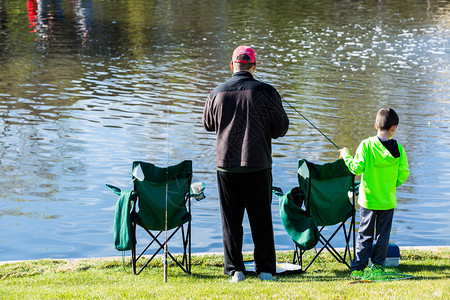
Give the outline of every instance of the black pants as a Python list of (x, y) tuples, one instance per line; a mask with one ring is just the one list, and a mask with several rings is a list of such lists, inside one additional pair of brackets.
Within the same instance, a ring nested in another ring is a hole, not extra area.
[(250, 225), (254, 247), (254, 258), (257, 275), (261, 272), (271, 273), (273, 276), (276, 272), (276, 258), (274, 242), (271, 208), (272, 193), (271, 195), (272, 181), (271, 169), (268, 169), (256, 172), (243, 173), (217, 172), (221, 212), (225, 262), (224, 274), (233, 275), (235, 271), (241, 271), (245, 272), (242, 253), (243, 235), (243, 225), (244, 212), (246, 209)]
[[(367, 266), (369, 258), (371, 258), (372, 263), (380, 265), (384, 264), (386, 257), (389, 244), (390, 234), (394, 211), (394, 209), (388, 210), (372, 210), (361, 207), (360, 210), (360, 223), (356, 247), (356, 255), (354, 260), (352, 263), (352, 270), (362, 270)], [(375, 244), (373, 247), (374, 237), (375, 235)], [(376, 237), (375, 234), (375, 227), (376, 229)]]

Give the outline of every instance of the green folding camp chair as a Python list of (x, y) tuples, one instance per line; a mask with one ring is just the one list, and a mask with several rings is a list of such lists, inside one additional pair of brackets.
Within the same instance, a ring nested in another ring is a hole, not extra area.
[[(298, 164), (298, 178), (299, 186), (280, 197), (280, 213), (283, 225), (294, 243), (295, 247), (293, 262), (301, 266), (305, 272), (326, 248), (338, 261), (345, 264), (350, 268), (350, 263), (355, 253), (355, 192), (354, 175), (350, 172), (342, 159), (333, 162), (320, 165), (301, 159)], [(343, 233), (345, 248), (342, 256), (331, 243), (333, 239), (337, 239), (339, 231)], [(303, 265), (303, 256), (306, 251), (315, 247), (320, 243), (321, 247), (305, 267)], [(325, 236), (325, 227), (331, 227), (332, 232)], [(353, 241), (352, 252), (350, 245)], [(349, 219), (351, 224), (346, 225)]]
[[(204, 198), (203, 191), (205, 187), (204, 183), (198, 182), (191, 185), (192, 175), (192, 161), (186, 160), (178, 164), (162, 168), (150, 163), (139, 161), (133, 162), (132, 169), (133, 191), (122, 191), (118, 188), (107, 184), (107, 187), (120, 196), (116, 206), (114, 228), (115, 248), (120, 251), (132, 250), (132, 264), (133, 274), (138, 274), (164, 249), (164, 259), (168, 257), (186, 273), (191, 274), (191, 197), (200, 200)], [(177, 233), (181, 233), (182, 255), (177, 257), (168, 250), (168, 242), (176, 239)], [(136, 231), (138, 226), (148, 233), (150, 241), (138, 249), (138, 242), (136, 236)], [(139, 259), (147, 260), (137, 273), (136, 264)], [(150, 258), (144, 258), (144, 254), (150, 253)]]
[[(177, 257), (168, 251), (167, 253), (171, 260), (175, 263), (185, 272), (191, 274), (191, 199), (190, 188), (192, 177), (192, 161), (186, 160), (176, 165), (162, 168), (150, 163), (139, 161), (133, 162), (132, 170), (134, 187), (134, 203), (131, 215), (132, 225), (135, 237), (137, 224), (147, 232), (151, 239), (149, 243), (139, 251), (137, 249), (137, 241), (133, 242), (132, 253), (132, 266), (134, 274), (139, 274), (156, 256), (173, 237), (179, 232), (181, 233), (183, 252), (181, 258)], [(153, 251), (152, 256), (146, 261), (138, 272), (136, 272), (136, 263), (148, 251)], [(168, 230), (167, 241), (164, 233)]]

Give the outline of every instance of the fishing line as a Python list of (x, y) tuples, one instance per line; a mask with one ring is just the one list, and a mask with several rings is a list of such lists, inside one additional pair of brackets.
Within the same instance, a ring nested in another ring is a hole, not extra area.
[[(340, 149), (340, 148), (318, 128), (301, 113), (293, 106), (286, 100), (282, 97), (280, 96), (282, 100), (283, 101), (296, 112), (305, 120), (314, 128), (321, 134), (332, 144), (338, 149)], [(254, 74), (253, 74), (259, 81), (264, 82), (264, 81)]]

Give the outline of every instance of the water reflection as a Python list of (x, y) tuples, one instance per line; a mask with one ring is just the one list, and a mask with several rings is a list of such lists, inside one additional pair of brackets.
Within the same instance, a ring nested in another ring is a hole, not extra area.
[[(112, 230), (115, 196), (103, 187), (105, 182), (129, 189), (131, 161), (146, 160), (161, 165), (189, 158), (194, 161), (195, 180), (207, 182), (207, 199), (194, 204), (194, 252), (222, 251), (221, 237), (214, 166), (215, 160), (214, 136), (205, 132), (200, 121), (204, 100), (209, 90), (230, 76), (229, 66), (230, 52), (239, 44), (251, 44), (257, 52), (258, 62), (257, 76), (280, 90), (284, 99), (301, 112), (338, 145), (349, 147), (353, 152), (361, 140), (373, 134), (374, 115), (380, 106), (393, 106), (400, 114), (401, 122), (396, 137), (407, 150), (411, 168), (411, 177), (399, 191), (399, 204), (394, 225), (393, 240), (403, 246), (448, 244), (449, 236), (449, 121), (449, 58), (448, 53), (450, 10), (448, 1), (404, 3), (337, 1), (257, 1), (241, 3), (234, 1), (176, 1), (28, 0), (26, 5), (20, 0), (0, 1), (0, 161), (0, 231), (0, 260), (48, 257), (68, 257), (118, 255), (112, 245)], [(274, 143), (274, 183), (286, 190), (296, 185), (296, 159), (305, 157), (314, 161), (335, 160), (338, 150), (286, 104), (292, 125), (287, 136)], [(277, 202), (274, 198), (273, 215), (277, 249), (291, 249), (291, 244), (279, 220)], [(250, 233), (246, 227), (245, 243), (248, 250), (252, 247)]]
[[(36, 33), (35, 41), (37, 41), (41, 51), (46, 52), (57, 49), (60, 51), (68, 47), (78, 45), (84, 49), (89, 38), (89, 32), (91, 31), (92, 13), (92, 1), (86, 1), (80, 0), (67, 2), (59, 0), (27, 0), (27, 5), (30, 33)], [(63, 8), (63, 4), (68, 5), (68, 7)], [(73, 26), (72, 21), (77, 25)]]

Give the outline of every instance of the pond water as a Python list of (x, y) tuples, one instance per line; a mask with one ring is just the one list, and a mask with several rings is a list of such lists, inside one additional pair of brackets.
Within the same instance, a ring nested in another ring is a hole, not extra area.
[[(400, 124), (395, 137), (406, 149), (412, 176), (398, 190), (398, 207), (395, 214), (391, 240), (401, 246), (450, 245), (450, 3), (446, 1), (354, 1), (313, 0), (297, 1), (277, 0), (243, 1), (61, 0), (2, 0), (0, 6), (0, 260), (112, 256), (121, 254), (113, 246), (113, 222), (116, 196), (104, 187), (108, 183), (129, 190), (131, 162), (135, 160), (144, 160), (163, 166), (187, 159), (193, 160), (194, 181), (204, 181), (207, 186), (205, 200), (193, 203), (193, 252), (223, 252), (215, 168), (215, 135), (205, 131), (201, 120), (204, 102), (210, 90), (231, 76), (229, 62), (233, 49), (240, 44), (250, 45), (255, 49), (258, 62), (256, 76), (280, 90), (291, 122), (288, 134), (274, 142), (273, 183), (287, 190), (297, 185), (296, 168), (298, 159), (303, 158), (318, 162), (334, 161), (338, 156), (337, 149), (287, 104), (292, 105), (340, 147), (347, 146), (353, 154), (361, 140), (376, 134), (373, 127), (376, 111), (383, 106), (393, 107), (400, 114)], [(278, 200), (273, 200), (274, 231), (277, 250), (292, 250), (292, 243), (282, 227), (278, 212)], [(245, 223), (245, 251), (253, 248), (249, 227)]]

